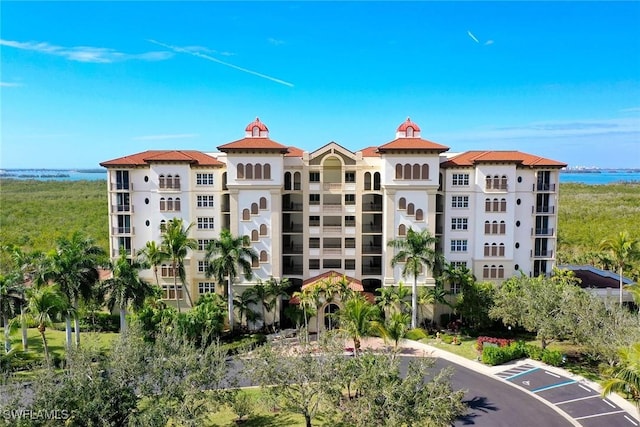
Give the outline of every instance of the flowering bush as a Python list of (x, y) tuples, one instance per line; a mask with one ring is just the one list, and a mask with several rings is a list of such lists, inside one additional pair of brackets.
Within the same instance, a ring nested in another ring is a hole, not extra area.
[(481, 336), (477, 338), (476, 348), (479, 352), (483, 351), (484, 343), (488, 343), (497, 345), (499, 347), (506, 347), (510, 345), (516, 341), (512, 339), (497, 338), (485, 336)]

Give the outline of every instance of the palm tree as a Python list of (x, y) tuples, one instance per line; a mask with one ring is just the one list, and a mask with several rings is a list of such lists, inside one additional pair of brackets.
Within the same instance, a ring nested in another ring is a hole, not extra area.
[(41, 336), (45, 355), (45, 359), (49, 362), (49, 351), (45, 333), (46, 327), (51, 325), (61, 314), (67, 311), (68, 304), (68, 300), (65, 295), (61, 292), (58, 285), (52, 285), (50, 286), (44, 286), (37, 288), (30, 288), (27, 293), (28, 301), (27, 312), (35, 321), (38, 326), (38, 330)]
[[(423, 309), (425, 306), (433, 304), (436, 300), (435, 294), (431, 291), (433, 289), (421, 288), (418, 293), (418, 306), (420, 313), (420, 317), (424, 317)], [(435, 309), (432, 316), (435, 317)]]
[(261, 305), (261, 314), (263, 322), (263, 327), (266, 331), (268, 327), (266, 317), (266, 313), (271, 311), (273, 307), (273, 302), (268, 301), (271, 297), (268, 287), (259, 280), (258, 279), (258, 283), (254, 286), (248, 289), (244, 293), (249, 293), (249, 295), (254, 297)]
[(254, 322), (259, 319), (259, 314), (251, 309), (251, 305), (257, 305), (258, 299), (254, 293), (249, 291), (252, 289), (248, 289), (238, 296), (234, 298), (234, 304), (239, 313), (240, 321), (240, 325), (242, 326), (244, 322), (242, 321), (246, 319), (247, 329), (250, 321)]
[(105, 251), (94, 243), (92, 239), (85, 237), (81, 232), (75, 232), (68, 238), (58, 238), (56, 251), (51, 256), (49, 265), (48, 278), (59, 285), (61, 291), (69, 301), (69, 309), (65, 315), (66, 327), (67, 345), (70, 346), (71, 336), (71, 316), (74, 320), (75, 338), (76, 347), (80, 345), (80, 334), (78, 314), (79, 299), (89, 300), (93, 294), (93, 289), (99, 280), (99, 266), (105, 263), (106, 257)]
[(143, 249), (139, 250), (137, 255), (140, 257), (140, 262), (146, 266), (151, 267), (153, 271), (156, 281), (156, 285), (159, 286), (158, 267), (162, 262), (169, 257), (167, 253), (163, 252), (162, 247), (157, 245), (156, 241), (148, 241)]
[(620, 359), (618, 364), (605, 370), (605, 375), (609, 378), (603, 383), (602, 396), (606, 396), (611, 393), (618, 392), (625, 392), (631, 394), (631, 399), (635, 402), (636, 406), (640, 408), (640, 343), (636, 343), (628, 348), (619, 350)]
[(184, 261), (187, 256), (189, 249), (193, 250), (198, 247), (197, 240), (188, 237), (192, 224), (185, 228), (182, 218), (174, 218), (168, 221), (164, 232), (162, 236), (161, 252), (167, 254), (167, 259), (170, 259), (174, 278), (174, 289), (178, 313), (180, 313), (180, 296), (177, 281), (179, 276), (181, 285), (187, 296), (190, 308), (194, 306), (189, 290), (189, 286), (185, 284), (186, 278), (186, 274), (184, 266)]
[(119, 257), (112, 266), (112, 278), (108, 279), (104, 282), (104, 288), (107, 295), (107, 305), (110, 311), (113, 311), (114, 307), (118, 305), (120, 317), (120, 332), (124, 332), (127, 328), (126, 319), (126, 311), (129, 304), (136, 310), (141, 309), (147, 297), (154, 295), (156, 292), (155, 288), (139, 277), (138, 270), (142, 268), (141, 264), (135, 260), (128, 260), (126, 253), (122, 252)]
[(411, 309), (411, 303), (407, 301), (407, 296), (411, 295), (411, 291), (401, 280), (397, 287), (391, 287), (392, 293), (391, 298), (394, 306), (399, 312), (404, 313), (406, 309)]
[(377, 331), (382, 336), (385, 341), (392, 340), (394, 344), (393, 347), (394, 353), (397, 352), (399, 341), (404, 338), (409, 330), (410, 314), (399, 312), (395, 312), (385, 322), (373, 321), (373, 329)]
[(415, 231), (411, 228), (408, 228), (406, 238), (401, 238), (389, 241), (387, 245), (398, 250), (391, 261), (391, 266), (394, 267), (399, 263), (404, 263), (402, 271), (403, 277), (412, 276), (414, 279), (412, 287), (412, 307), (411, 328), (417, 328), (417, 279), (425, 266), (433, 270), (438, 267), (441, 259), (440, 255), (435, 249), (436, 237), (432, 236), (429, 230)]
[(603, 239), (600, 244), (600, 249), (604, 251), (608, 251), (613, 257), (615, 265), (618, 269), (619, 279), (619, 302), (622, 306), (623, 288), (623, 277), (624, 269), (629, 262), (640, 257), (640, 240), (632, 237), (626, 232), (621, 232), (614, 238)]
[(254, 249), (250, 247), (250, 241), (248, 236), (234, 237), (228, 229), (222, 229), (219, 239), (213, 239), (207, 247), (206, 258), (209, 262), (207, 267), (206, 276), (215, 278), (220, 284), (224, 282), (225, 276), (227, 279), (227, 288), (229, 327), (232, 331), (234, 326), (233, 318), (234, 314), (233, 303), (233, 283), (238, 274), (238, 266), (242, 272), (245, 280), (251, 280), (253, 276), (252, 267), (252, 263), (258, 260), (258, 255)]
[(306, 342), (308, 343), (309, 339), (308, 322), (309, 318), (307, 310), (315, 306), (315, 297), (313, 293), (309, 288), (305, 288), (300, 291), (294, 292), (292, 296), (298, 300), (303, 312)]
[(376, 290), (380, 295), (375, 297), (376, 302), (381, 309), (381, 315), (383, 318), (386, 317), (388, 311), (393, 304), (394, 291), (392, 287), (385, 287), (387, 286), (376, 289)]
[(379, 311), (377, 306), (368, 302), (362, 294), (355, 294), (344, 303), (344, 308), (338, 312), (338, 321), (340, 329), (353, 339), (354, 347), (354, 355), (358, 356), (361, 345), (360, 341), (362, 337), (367, 335), (373, 328), (373, 321), (379, 318)]
[(272, 277), (266, 281), (267, 286), (269, 294), (275, 299), (275, 315), (274, 320), (278, 327), (281, 323), (281, 307), (282, 297), (288, 297), (287, 289), (291, 286), (289, 279), (284, 278), (279, 281), (275, 278)]
[(22, 291), (21, 280), (22, 279), (18, 273), (14, 273), (6, 276), (0, 275), (0, 309), (4, 330), (4, 341), (5, 353), (9, 353), (11, 349), (10, 331), (9, 324), (9, 320), (15, 313), (17, 306), (22, 305), (22, 300), (21, 295)]

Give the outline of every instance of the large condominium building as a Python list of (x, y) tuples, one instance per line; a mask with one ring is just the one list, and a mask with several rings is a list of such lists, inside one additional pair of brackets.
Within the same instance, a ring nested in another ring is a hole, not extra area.
[[(498, 282), (521, 272), (530, 275), (549, 274), (555, 262), (558, 204), (558, 174), (564, 163), (517, 151), (471, 151), (458, 154), (449, 154), (449, 147), (422, 139), (419, 126), (408, 119), (398, 127), (394, 140), (353, 152), (332, 141), (311, 153), (271, 140), (267, 126), (258, 119), (246, 126), (244, 138), (218, 146), (218, 152), (155, 149), (100, 163), (108, 169), (108, 186), (111, 254), (115, 257), (122, 250), (133, 255), (150, 241), (160, 242), (164, 223), (177, 216), (192, 225), (191, 236), (198, 241), (198, 248), (190, 252), (186, 260), (186, 278), (192, 296), (214, 291), (213, 279), (206, 278), (205, 246), (225, 228), (235, 236), (247, 235), (260, 258), (253, 266), (254, 278), (251, 282), (240, 281), (235, 285), (238, 293), (260, 280), (286, 277), (298, 288), (317, 277), (325, 277), (331, 270), (346, 276), (371, 293), (379, 287), (414, 281), (401, 275), (402, 266), (390, 267), (394, 252), (386, 243), (404, 236), (409, 228), (428, 231), (440, 239), (437, 248), (449, 263), (467, 266), (478, 279)], [(159, 268), (160, 281), (167, 299), (174, 299), (173, 273), (168, 262)], [(419, 285), (434, 286), (431, 270), (418, 277)], [(142, 276), (155, 281), (150, 270)]]

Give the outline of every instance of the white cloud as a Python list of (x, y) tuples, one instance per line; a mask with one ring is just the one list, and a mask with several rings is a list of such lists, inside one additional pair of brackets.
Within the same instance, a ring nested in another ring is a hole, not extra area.
[(24, 86), (20, 83), (12, 82), (8, 82), (0, 81), (0, 87), (17, 87)]
[(109, 63), (121, 61), (132, 60), (154, 61), (165, 60), (173, 56), (173, 53), (164, 51), (147, 52), (138, 54), (131, 54), (117, 51), (116, 49), (86, 46), (64, 47), (50, 44), (46, 42), (22, 42), (0, 39), (0, 45), (25, 50), (38, 52), (63, 57), (72, 61), (91, 63)]
[(164, 140), (183, 139), (194, 138), (200, 136), (197, 134), (160, 134), (156, 135), (151, 135), (137, 136), (131, 139), (141, 141), (152, 140)]
[(286, 43), (282, 40), (273, 38), (268, 38), (268, 42), (274, 45), (278, 46)]
[(629, 108), (621, 109), (620, 112), (625, 113), (640, 113), (640, 107), (631, 107)]
[(486, 46), (494, 44), (494, 41), (492, 40), (488, 40), (483, 44)]

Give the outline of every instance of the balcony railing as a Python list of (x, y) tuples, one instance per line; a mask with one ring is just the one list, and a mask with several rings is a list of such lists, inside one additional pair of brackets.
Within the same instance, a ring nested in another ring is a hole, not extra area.
[(362, 227), (362, 232), (365, 233), (381, 233), (382, 231), (382, 225), (374, 224), (364, 224)]
[(532, 228), (531, 231), (531, 235), (534, 236), (553, 236), (554, 234), (554, 229), (552, 228)]
[(112, 230), (112, 234), (135, 234), (135, 228), (133, 227), (113, 227)]
[(323, 190), (335, 190), (333, 191), (341, 190), (343, 185), (342, 183), (323, 183)]
[(337, 248), (331, 247), (324, 247), (322, 251), (323, 254), (326, 255), (341, 255), (342, 253), (342, 248), (338, 247)]
[(553, 256), (553, 250), (537, 250), (533, 251), (533, 249), (530, 253), (531, 258), (552, 258)]
[(129, 204), (130, 205), (126, 205), (122, 204), (124, 205), (112, 205), (112, 212), (129, 212), (133, 213), (134, 211), (133, 206)]
[(288, 233), (298, 233), (303, 231), (303, 227), (302, 224), (292, 223), (288, 224), (290, 225), (285, 225), (283, 228), (283, 232)]
[(554, 183), (536, 183), (538, 184), (533, 184), (532, 189), (532, 191), (551, 192), (555, 192), (556, 190), (556, 184)]
[(365, 244), (363, 245), (362, 246), (362, 253), (365, 254), (381, 254), (382, 252), (382, 246), (380, 245), (369, 245)]
[(323, 212), (341, 212), (342, 210), (342, 205), (338, 203), (337, 204), (325, 203), (327, 204), (323, 204), (322, 207)]
[(367, 203), (363, 204), (363, 212), (375, 212), (382, 211), (382, 204), (377, 204), (373, 203), (365, 204)]
[(303, 269), (302, 265), (294, 265), (292, 266), (284, 266), (283, 269), (283, 274), (290, 275), (302, 275), (303, 273)]
[(362, 269), (362, 274), (365, 275), (381, 275), (382, 273), (382, 267), (380, 266), (372, 266), (374, 267), (368, 266), (363, 266)]
[(325, 233), (341, 233), (342, 231), (342, 226), (323, 226), (321, 230)]
[(126, 253), (127, 256), (132, 256), (135, 252), (133, 249), (129, 248), (130, 249), (124, 248), (120, 248), (118, 249), (113, 249), (112, 252), (112, 257), (116, 257), (122, 254), (122, 253)]
[(541, 214), (554, 214), (555, 212), (555, 206), (533, 206), (532, 209), (532, 213)]
[(283, 210), (286, 211), (302, 211), (303, 209), (303, 204), (301, 203), (288, 203), (283, 206)]
[(118, 183), (110, 183), (110, 189), (113, 191), (133, 191), (133, 183), (129, 182), (123, 182), (125, 183), (120, 182)]

